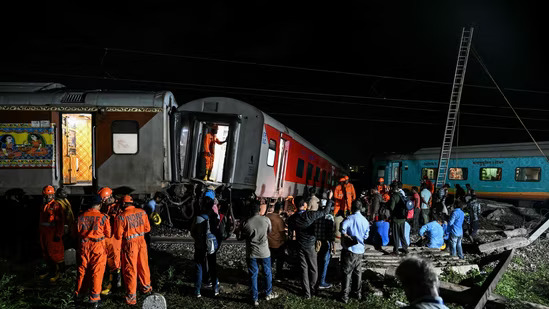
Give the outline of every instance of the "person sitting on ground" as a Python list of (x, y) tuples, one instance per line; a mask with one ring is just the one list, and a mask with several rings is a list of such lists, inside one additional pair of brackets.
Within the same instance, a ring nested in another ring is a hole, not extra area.
[(444, 304), (442, 299), (438, 293), (439, 280), (431, 264), (427, 261), (415, 256), (404, 258), (396, 270), (396, 276), (401, 282), (407, 298), (410, 303), (409, 306), (404, 307), (404, 309), (449, 309)]
[[(344, 303), (348, 302), (350, 292), (354, 293), (359, 301), (362, 297), (361, 291), (362, 285), (362, 262), (365, 249), (365, 241), (368, 237), (369, 233), (369, 221), (361, 214), (362, 204), (359, 200), (354, 200), (351, 209), (352, 213), (343, 222), (341, 226), (342, 241), (343, 249), (341, 253), (341, 266), (343, 275), (341, 293), (341, 299)], [(354, 283), (351, 289), (351, 278)]]
[(448, 227), (450, 234), (450, 251), (452, 256), (456, 256), (456, 252), (457, 250), (457, 255), (460, 259), (464, 258), (462, 250), (463, 226), (464, 219), (465, 215), (462, 209), (463, 203), (460, 199), (455, 205), (455, 208), (451, 215), (449, 220)]
[(380, 220), (376, 221), (373, 226), (373, 238), (372, 240), (375, 247), (379, 249), (382, 246), (387, 246), (389, 243), (389, 231), (390, 225), (388, 221), (388, 217), (385, 212), (380, 215)]
[(427, 248), (438, 248), (442, 249), (445, 245), (444, 240), (444, 231), (441, 225), (442, 221), (440, 217), (434, 216), (433, 220), (424, 226), (420, 229), (419, 234), (423, 239), (428, 238)]

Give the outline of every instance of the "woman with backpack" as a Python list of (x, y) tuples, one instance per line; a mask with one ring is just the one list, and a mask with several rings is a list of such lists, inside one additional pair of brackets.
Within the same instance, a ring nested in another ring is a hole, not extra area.
[(194, 259), (196, 267), (197, 275), (195, 283), (195, 297), (201, 297), (201, 290), (203, 275), (205, 273), (211, 283), (214, 290), (214, 296), (219, 295), (219, 284), (217, 276), (216, 263), (216, 255), (218, 248), (218, 238), (214, 235), (219, 235), (218, 227), (219, 221), (217, 214), (213, 211), (214, 200), (207, 196), (203, 198), (200, 212), (195, 218), (191, 227), (191, 235), (194, 240)]

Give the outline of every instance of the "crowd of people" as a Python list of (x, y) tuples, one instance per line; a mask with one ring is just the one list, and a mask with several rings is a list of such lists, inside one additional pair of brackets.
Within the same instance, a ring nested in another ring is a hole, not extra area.
[[(358, 196), (348, 177), (343, 177), (335, 188), (317, 195), (317, 189), (309, 188), (301, 198), (288, 197), (270, 205), (257, 198), (251, 204), (249, 218), (242, 220), (235, 231), (237, 238), (246, 241), (246, 254), (252, 303), (259, 306), (260, 294), (267, 302), (280, 296), (273, 289), (273, 282), (287, 279), (284, 271), (285, 263), (299, 270), (302, 296), (308, 300), (320, 290), (333, 288), (327, 275), (333, 255), (340, 250), (341, 301), (347, 303), (350, 297), (362, 299), (362, 263), (367, 243), (379, 249), (392, 243), (392, 255), (407, 255), (409, 245), (420, 245), (443, 250), (448, 247), (451, 255), (464, 258), (461, 244), (466, 217), (470, 218), (468, 229), (473, 237), (477, 232), (481, 206), (469, 184), (466, 191), (457, 186), (453, 203), (447, 203), (449, 185), (445, 185), (435, 193), (433, 184), (427, 179), (422, 179), (420, 188), (413, 187), (407, 192), (397, 180), (386, 186), (381, 178), (375, 186)], [(99, 190), (88, 205), (75, 219), (65, 195), (46, 185), (43, 191), (44, 202), (40, 217), (40, 242), (48, 268), (39, 278), (56, 283), (64, 269), (64, 238), (68, 233), (77, 240), (78, 254), (76, 287), (74, 293), (76, 302), (83, 302), (82, 293), (88, 280), (90, 292), (85, 302), (97, 307), (101, 296), (108, 295), (115, 289), (125, 287), (125, 302), (130, 305), (136, 304), (138, 283), (142, 293), (149, 295), (152, 291), (148, 261), (146, 234), (150, 231), (149, 214), (135, 206), (131, 197), (127, 195), (116, 201), (110, 188), (105, 187)], [(212, 187), (208, 187), (200, 200), (199, 211), (192, 221), (190, 231), (194, 241), (194, 263), (196, 268), (195, 297), (202, 297), (201, 290), (205, 287), (211, 288), (215, 297), (220, 293), (216, 256), (222, 242), (230, 236), (226, 231), (227, 217), (221, 209)], [(403, 263), (397, 272), (403, 283), (421, 280), (421, 291), (416, 287), (406, 291), (410, 301), (416, 301), (415, 295), (445, 309), (436, 291), (436, 276), (432, 277), (425, 261), (412, 258), (406, 260), (410, 267), (402, 268)], [(147, 205), (153, 210), (162, 197), (156, 195)], [(410, 234), (422, 236), (420, 243), (410, 244)], [(260, 289), (258, 283), (260, 269), (266, 285)], [(414, 278), (414, 272), (425, 274), (427, 278)], [(106, 270), (109, 278), (103, 278)]]

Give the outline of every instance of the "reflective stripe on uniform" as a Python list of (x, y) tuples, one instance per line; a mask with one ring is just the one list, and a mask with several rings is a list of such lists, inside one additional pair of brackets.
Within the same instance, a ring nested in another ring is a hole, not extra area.
[(81, 240), (82, 243), (90, 241), (93, 242), (99, 242), (105, 239), (105, 237), (101, 237), (99, 238), (86, 238)]
[(144, 233), (137, 233), (139, 234), (135, 234), (125, 237), (126, 240), (130, 240), (134, 238), (139, 237), (144, 235)]

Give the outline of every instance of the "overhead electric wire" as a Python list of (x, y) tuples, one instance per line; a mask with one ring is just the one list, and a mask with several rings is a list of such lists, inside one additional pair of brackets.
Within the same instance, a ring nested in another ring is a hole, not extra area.
[[(374, 122), (393, 123), (403, 123), (421, 125), (442, 125), (441, 123), (425, 122), (406, 121), (386, 119), (363, 118), (339, 116), (323, 115), (300, 114), (292, 113), (270, 112), (266, 112), (267, 114), (272, 115), (276, 115), (293, 117), (314, 118), (334, 119), (343, 120), (368, 121)], [(475, 125), (461, 124), (462, 127), (483, 128), (491, 129), (516, 130), (522, 130), (522, 128), (514, 128), (494, 126), (483, 126)], [(537, 129), (531, 129), (534, 131), (549, 132), (549, 130)]]
[[(61, 73), (57, 73), (37, 71), (18, 71), (19, 73), (34, 74), (52, 76), (57, 76), (106, 80), (131, 82), (136, 83), (145, 83), (161, 85), (162, 84), (169, 85), (173, 87), (178, 86), (221, 89), (242, 90), (247, 91), (268, 92), (294, 94), (314, 96), (340, 97), (357, 99), (380, 100), (385, 102), (389, 101), (394, 102), (423, 103), (428, 104), (447, 105), (447, 102), (409, 99), (391, 98), (386, 98), (352, 95), (336, 94), (313, 92), (309, 92), (285, 90), (245, 87), (227, 86), (204, 84), (161, 81), (123, 78), (114, 77), (108, 73), (109, 77), (96, 76)], [(460, 104), (463, 106), (480, 107), (493, 108), (508, 109), (508, 107), (501, 107), (489, 105), (473, 104)], [(518, 108), (516, 109), (540, 112), (549, 112), (547, 109), (525, 108)], [(479, 116), (506, 118), (508, 116), (496, 115), (475, 114)], [(369, 104), (370, 106), (379, 107), (384, 107), (387, 105), (379, 105)], [(247, 95), (260, 96), (268, 96), (251, 93)], [(532, 120), (543, 120), (545, 119), (529, 118)], [(394, 108), (400, 108), (404, 109), (404, 107), (391, 107)], [(303, 100), (313, 100), (311, 99), (303, 98)], [(331, 103), (335, 103), (339, 101), (334, 101)], [(406, 107), (406, 109), (412, 109), (407, 107)]]
[(549, 158), (543, 151), (524, 123), (521, 119), (521, 118), (512, 106), (510, 102), (505, 95), (491, 74), (488, 70), (482, 59), (473, 47), (473, 54), (477, 59), (486, 73), (492, 81), (505, 100), (515, 115), (534, 143), (538, 149), (541, 153), (546, 159), (549, 163)]
[[(246, 65), (250, 65), (286, 69), (298, 70), (323, 73), (327, 73), (375, 78), (398, 80), (436, 84), (451, 85), (453, 84), (450, 82), (410, 78), (364, 73), (352, 72), (337, 70), (321, 69), (288, 65), (281, 65), (249, 61), (233, 60), (211, 57), (193, 56), (177, 54), (129, 49), (104, 47), (105, 53), (112, 51), (123, 53), (128, 53), (149, 55), (189, 59), (207, 61), (228, 63)], [(541, 94), (549, 94), (549, 91), (545, 91), (513, 88), (505, 88), (505, 90), (517, 92), (527, 92)], [(463, 86), (487, 89), (497, 89), (496, 87), (470, 84), (465, 84)]]

